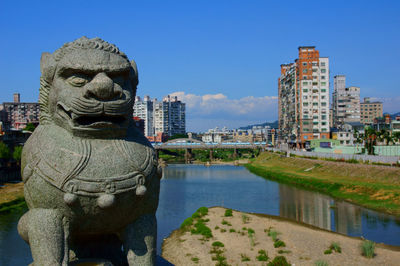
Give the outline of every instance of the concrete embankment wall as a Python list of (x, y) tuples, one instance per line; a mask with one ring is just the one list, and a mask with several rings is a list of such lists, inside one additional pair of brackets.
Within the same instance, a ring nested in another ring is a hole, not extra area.
[[(398, 156), (387, 156), (375, 155), (353, 154), (341, 154), (333, 153), (313, 152), (290, 150), (290, 153), (295, 155), (309, 157), (326, 158), (340, 160), (349, 160), (354, 159), (359, 161), (368, 162), (382, 163), (393, 164), (397, 163), (400, 159), (400, 157)], [(282, 150), (274, 148), (268, 148), (268, 150), (273, 151), (277, 151), (282, 152)]]

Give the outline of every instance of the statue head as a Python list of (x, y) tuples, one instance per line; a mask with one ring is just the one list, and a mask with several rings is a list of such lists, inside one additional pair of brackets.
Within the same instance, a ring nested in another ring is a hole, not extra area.
[(131, 126), (133, 107), (138, 81), (138, 74), (136, 65), (134, 61), (129, 62), (127, 56), (114, 45), (106, 42), (99, 38), (89, 39), (84, 36), (72, 42), (67, 43), (52, 54), (43, 52), (41, 59), (41, 83), (39, 101), (41, 109), (40, 123), (44, 125), (52, 123), (62, 127), (76, 136), (100, 138), (121, 137), (125, 136), (129, 126)]

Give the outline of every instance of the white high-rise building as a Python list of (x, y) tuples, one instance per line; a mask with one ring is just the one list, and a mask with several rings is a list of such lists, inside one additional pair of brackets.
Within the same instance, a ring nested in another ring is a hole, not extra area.
[(341, 127), (344, 123), (355, 122), (360, 122), (360, 88), (352, 86), (350, 87), (346, 87), (346, 79), (344, 75), (336, 75), (334, 78), (334, 90), (332, 96), (333, 122), (335, 127)]
[(143, 102), (138, 95), (137, 97), (136, 95), (133, 115), (140, 118), (144, 120), (144, 125), (145, 127), (144, 132), (145, 136), (152, 136), (154, 135), (153, 114), (153, 102), (151, 101), (149, 96), (145, 96), (143, 100)]
[(142, 102), (138, 96), (136, 99), (134, 109), (134, 116), (137, 116), (145, 121), (145, 136), (154, 136), (159, 133), (163, 133), (172, 136), (178, 134), (185, 134), (186, 130), (185, 125), (186, 125), (185, 116), (185, 103), (183, 103), (175, 97), (173, 97), (169, 96), (164, 97), (162, 101), (157, 101), (157, 99), (152, 100), (151, 102), (150, 97), (146, 96)]

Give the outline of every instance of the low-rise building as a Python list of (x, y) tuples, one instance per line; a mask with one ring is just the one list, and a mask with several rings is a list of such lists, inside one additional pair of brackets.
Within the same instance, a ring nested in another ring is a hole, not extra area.
[(38, 124), (39, 122), (40, 108), (38, 102), (20, 102), (20, 94), (15, 92), (14, 97), (14, 102), (5, 102), (0, 105), (0, 118), (3, 123), (4, 129), (5, 130), (11, 129), (15, 129), (19, 130), (25, 128), (28, 123)]
[(374, 101), (376, 102), (371, 102), (369, 97), (364, 97), (364, 102), (360, 103), (360, 114), (361, 112), (360, 118), (360, 122), (366, 125), (370, 125), (374, 123), (374, 119), (376, 118), (383, 117), (383, 106), (382, 102)]

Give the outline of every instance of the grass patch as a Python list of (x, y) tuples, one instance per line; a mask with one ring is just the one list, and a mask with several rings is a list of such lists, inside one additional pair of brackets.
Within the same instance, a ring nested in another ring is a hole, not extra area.
[(228, 231), (231, 233), (237, 232), (236, 231), (236, 230), (232, 228)]
[(228, 209), (226, 210), (225, 211), (224, 217), (225, 215), (225, 217), (229, 217), (233, 216), (232, 211), (232, 209)]
[(255, 258), (259, 261), (268, 261), (269, 259), (268, 255), (266, 251), (262, 249), (263, 250), (259, 250), (258, 252), (258, 256)]
[(275, 248), (286, 247), (286, 245), (282, 240), (278, 240), (274, 242), (274, 246)]
[(241, 256), (241, 261), (243, 262), (250, 261), (250, 258), (246, 255), (242, 253)]
[(282, 256), (276, 256), (272, 261), (267, 264), (269, 266), (289, 266), (292, 265), (288, 263), (286, 259), (286, 257)]
[(194, 234), (198, 234), (204, 236), (206, 238), (211, 238), (213, 236), (212, 233), (211, 229), (207, 226), (200, 220), (194, 225), (195, 228), (191, 230), (191, 233)]
[[(395, 195), (400, 192), (400, 186), (397, 181), (400, 174), (400, 170), (391, 168), (383, 169), (373, 167), (365, 165), (336, 163), (332, 168), (332, 162), (318, 161), (318, 167), (315, 167), (316, 162), (308, 159), (290, 158), (281, 158), (279, 155), (265, 152), (250, 163), (245, 165), (248, 170), (255, 174), (271, 180), (275, 180), (279, 182), (288, 184), (308, 190), (317, 191), (327, 194), (333, 197), (347, 200), (369, 208), (396, 215), (400, 215), (400, 201)], [(314, 168), (305, 172), (304, 169)]]
[(17, 210), (22, 210), (27, 208), (27, 206), (24, 198), (22, 197), (20, 197), (16, 199), (11, 201), (0, 204), (0, 213), (6, 213), (11, 212)]
[(224, 247), (224, 244), (223, 243), (219, 241), (216, 241), (212, 243), (212, 246), (215, 247)]
[(248, 233), (248, 236), (250, 240), (250, 243), (252, 247), (255, 246), (255, 231), (253, 229), (249, 228), (247, 229)]
[(192, 261), (197, 264), (199, 262), (199, 258), (195, 257), (194, 257), (190, 259), (192, 260)]
[(292, 252), (289, 250), (278, 250), (278, 253), (281, 254), (288, 254)]
[(268, 236), (270, 236), (274, 242), (277, 240), (277, 235), (278, 237), (279, 232), (273, 229), (270, 229), (268, 232)]
[(223, 219), (221, 223), (223, 225), (232, 226), (231, 223), (230, 223), (227, 221)]
[(328, 263), (326, 261), (322, 260), (318, 260), (315, 262), (315, 266), (328, 266)]
[(193, 225), (193, 218), (191, 217), (187, 218), (186, 218), (183, 222), (180, 227), (181, 229), (188, 230), (189, 227)]
[(333, 251), (335, 251), (337, 253), (341, 253), (341, 248), (339, 243), (337, 242), (332, 242), (329, 248)]
[(242, 214), (242, 221), (245, 225), (246, 224), (250, 221), (250, 217), (244, 214)]
[(374, 251), (375, 249), (375, 243), (372, 241), (368, 240), (364, 240), (361, 245), (361, 247), (362, 255), (366, 257), (367, 258), (373, 258), (375, 255)]

